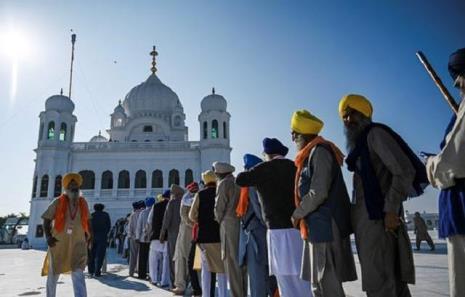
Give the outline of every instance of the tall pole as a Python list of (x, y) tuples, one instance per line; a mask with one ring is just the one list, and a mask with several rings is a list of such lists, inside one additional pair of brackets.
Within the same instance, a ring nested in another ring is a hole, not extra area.
[(72, 84), (73, 68), (74, 57), (74, 53), (76, 38), (76, 34), (73, 33), (71, 36), (72, 47), (71, 56), (70, 74), (69, 89), (69, 99), (71, 99)]

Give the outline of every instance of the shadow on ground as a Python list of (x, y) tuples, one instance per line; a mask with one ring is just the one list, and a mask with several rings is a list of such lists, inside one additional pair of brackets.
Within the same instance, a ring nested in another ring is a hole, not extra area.
[(110, 272), (111, 273), (107, 273), (101, 277), (96, 278), (94, 279), (110, 287), (113, 287), (119, 289), (125, 290), (144, 291), (149, 291), (150, 289), (151, 288), (147, 285), (143, 283), (129, 280), (129, 277), (117, 275)]

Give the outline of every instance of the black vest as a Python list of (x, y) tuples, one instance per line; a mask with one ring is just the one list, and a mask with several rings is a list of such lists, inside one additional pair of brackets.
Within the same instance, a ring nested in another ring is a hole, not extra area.
[[(151, 240), (159, 240), (161, 230), (163, 222), (163, 220), (166, 208), (169, 200), (165, 199), (161, 201), (154, 204), (153, 207), (152, 227), (152, 231)], [(165, 236), (164, 240), (167, 240), (167, 236), (165, 232)]]
[(198, 236), (197, 243), (220, 243), (219, 223), (215, 221), (214, 212), (216, 193), (216, 187), (208, 187), (198, 192), (199, 198), (198, 223), (199, 228), (198, 232)]

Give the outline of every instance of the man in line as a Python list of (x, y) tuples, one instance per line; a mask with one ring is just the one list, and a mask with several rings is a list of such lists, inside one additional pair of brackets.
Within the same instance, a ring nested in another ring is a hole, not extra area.
[[(175, 262), (175, 288), (171, 291), (176, 295), (183, 296), (186, 288), (187, 288), (188, 276), (189, 276), (188, 261), (192, 243), (192, 231), (193, 223), (188, 216), (192, 203), (195, 194), (198, 190), (198, 183), (192, 183), (187, 186), (187, 191), (183, 196), (181, 202), (180, 210), (181, 222), (177, 239), (174, 258)], [(196, 291), (199, 287), (198, 286), (193, 290), (195, 291), (193, 295), (200, 295), (200, 292)]]
[(177, 238), (181, 221), (180, 212), (181, 203), (182, 197), (184, 193), (184, 189), (177, 185), (173, 184), (170, 189), (170, 200), (167, 205), (160, 234), (160, 243), (165, 243), (165, 236), (167, 236), (167, 245), (170, 267), (170, 278), (171, 284), (174, 284), (175, 278), (175, 266), (174, 257)]
[(240, 193), (240, 189), (235, 183), (235, 179), (233, 175), (235, 169), (231, 164), (220, 162), (214, 162), (213, 168), (219, 182), (217, 188), (215, 208), (215, 219), (220, 225), (220, 231), (222, 258), (224, 262), (225, 270), (230, 286), (232, 297), (242, 297), (247, 295), (247, 282), (246, 269), (239, 266), (238, 259), (238, 249), (239, 241), (240, 221), (236, 215), (236, 209)]
[(465, 248), (465, 166), (463, 161), (465, 157), (465, 105), (464, 101), (465, 93), (465, 47), (451, 54), (448, 67), (451, 76), (454, 82), (455, 87), (459, 89), (462, 98), (457, 115), (452, 118), (446, 131), (446, 135), (441, 145), (441, 150), (439, 154), (433, 157), (427, 158), (427, 167), (428, 179), (434, 187), (441, 189), (439, 200), (439, 237), (443, 238), (447, 238), (449, 267), (449, 277), (450, 297), (464, 296), (465, 288)]
[(314, 296), (329, 297), (345, 297), (342, 282), (357, 280), (355, 265), (350, 242), (351, 227), (350, 200), (344, 181), (341, 169), (343, 164), (344, 156), (336, 146), (319, 135), (324, 123), (305, 109), (294, 112), (291, 120), (292, 140), (296, 145), (298, 152), (295, 162), (297, 169), (295, 188), (296, 198), (296, 208), (292, 216), (295, 225), (299, 224), (304, 242), (304, 250), (302, 260), (302, 278), (311, 282)]
[(259, 194), (259, 199), (267, 228), (267, 244), (270, 275), (275, 275), (278, 283), (280, 297), (307, 297), (312, 295), (309, 282), (300, 279), (303, 242), (298, 231), (293, 226), (291, 217), (295, 209), (294, 194), (294, 187), (296, 168), (293, 162), (285, 157), (289, 150), (277, 139), (264, 138), (263, 143), (265, 162), (239, 174), (236, 180), (237, 184), (242, 187), (256, 187)]
[[(267, 250), (266, 241), (266, 227), (263, 219), (262, 212), (258, 199), (256, 188), (252, 187), (242, 187), (239, 202), (236, 211), (237, 216), (241, 219), (241, 228), (239, 248), (239, 265), (247, 267), (247, 272), (249, 277), (251, 297), (256, 297), (273, 296), (274, 291), (270, 288), (271, 284), (269, 273), (267, 254), (263, 252)], [(258, 164), (263, 160), (253, 154), (245, 154), (243, 158), (244, 160), (244, 169), (249, 170)]]
[(362, 274), (362, 288), (368, 296), (399, 297), (411, 296), (407, 283), (415, 282), (415, 275), (410, 241), (405, 226), (399, 218), (403, 218), (403, 202), (409, 197), (414, 197), (423, 193), (423, 188), (428, 184), (424, 166), (400, 136), (387, 126), (377, 123), (372, 123), (373, 108), (370, 102), (364, 97), (360, 95), (347, 95), (341, 99), (339, 106), (339, 113), (345, 127), (345, 132), (349, 154), (346, 161), (349, 171), (354, 172), (353, 179), (354, 191), (352, 213), (352, 221)]
[(128, 222), (127, 229), (128, 235), (127, 233), (129, 248), (129, 276), (133, 277), (137, 266), (139, 254), (139, 243), (137, 237), (137, 233), (136, 231), (138, 219), (145, 205), (144, 201), (133, 202), (133, 212), (130, 216)]
[(90, 274), (96, 277), (101, 277), (101, 272), (102, 267), (105, 258), (108, 239), (108, 234), (111, 228), (111, 222), (109, 214), (107, 212), (103, 211), (105, 206), (102, 204), (98, 203), (94, 205), (94, 213), (91, 214), (91, 222), (93, 233), (93, 240), (91, 249), (91, 253), (89, 263), (88, 270)]
[(216, 192), (216, 177), (214, 171), (208, 170), (202, 173), (202, 177), (205, 187), (196, 194), (189, 214), (189, 218), (198, 225), (197, 243), (199, 244), (201, 251), (201, 270), (202, 292), (202, 297), (215, 297), (216, 278), (218, 280), (218, 297), (225, 297), (228, 295), (227, 282), (223, 261), (221, 257), (221, 250), (219, 224), (215, 219), (214, 212)]
[(427, 226), (424, 219), (421, 216), (419, 212), (415, 212), (415, 215), (413, 219), (414, 223), (414, 232), (416, 236), (416, 250), (419, 251), (421, 246), (421, 241), (426, 241), (430, 247), (430, 250), (433, 251), (435, 250), (435, 246), (433, 241), (430, 235), (429, 235)]
[(144, 280), (147, 278), (148, 263), (148, 259), (150, 246), (150, 235), (146, 231), (146, 225), (147, 221), (151, 208), (155, 201), (154, 197), (147, 197), (145, 200), (145, 207), (140, 214), (138, 218), (136, 230), (136, 238), (139, 243), (138, 271), (138, 278)]
[(83, 181), (81, 176), (77, 173), (68, 173), (63, 177), (62, 184), (64, 191), (62, 195), (52, 201), (45, 212), (42, 215), (44, 230), (48, 246), (48, 250), (42, 271), (42, 276), (47, 275), (46, 297), (55, 297), (57, 284), (60, 274), (71, 272), (74, 294), (75, 297), (87, 297), (84, 273), (83, 272), (87, 263), (87, 249), (88, 243), (92, 240), (88, 206), (85, 198), (80, 196), (80, 188)]
[(167, 243), (163, 242), (167, 240), (167, 235), (164, 236), (162, 244), (160, 241), (160, 234), (165, 212), (170, 196), (170, 190), (166, 190), (161, 196), (158, 202), (153, 205), (149, 214), (147, 221), (147, 232), (150, 232), (151, 236), (150, 250), (149, 255), (149, 271), (152, 284), (162, 287), (166, 287), (170, 286), (170, 261), (168, 255)]

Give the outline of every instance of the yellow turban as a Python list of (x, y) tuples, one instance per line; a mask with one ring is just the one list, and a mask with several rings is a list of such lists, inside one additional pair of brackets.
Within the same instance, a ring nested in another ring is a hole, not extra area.
[(291, 130), (300, 134), (307, 134), (318, 135), (322, 129), (324, 125), (323, 121), (322, 121), (308, 111), (306, 110), (298, 110), (293, 113), (291, 121)]
[(216, 177), (215, 173), (212, 170), (208, 170), (202, 173), (202, 179), (205, 184), (207, 184), (211, 183), (216, 182)]
[(62, 180), (62, 185), (64, 189), (68, 189), (69, 185), (73, 180), (77, 183), (79, 187), (81, 186), (83, 181), (82, 176), (78, 173), (74, 173), (73, 172), (65, 174)]
[(162, 194), (158, 194), (156, 198), (157, 203), (158, 202), (163, 200)]
[(365, 116), (371, 118), (373, 113), (373, 108), (369, 100), (363, 96), (354, 94), (350, 94), (345, 96), (340, 100), (339, 107), (339, 114), (341, 118), (343, 117), (345, 110), (349, 107), (360, 112), (361, 113)]

